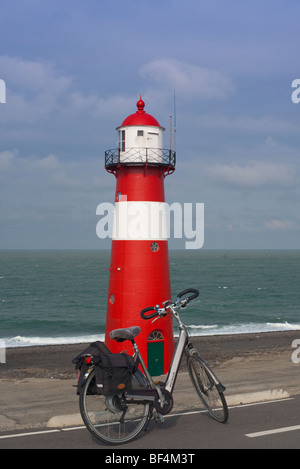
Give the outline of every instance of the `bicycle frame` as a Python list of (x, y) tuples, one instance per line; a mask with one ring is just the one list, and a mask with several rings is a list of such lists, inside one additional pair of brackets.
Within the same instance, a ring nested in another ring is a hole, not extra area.
[[(179, 339), (176, 348), (165, 383), (164, 389), (171, 395), (172, 395), (178, 373), (181, 359), (189, 341), (189, 337), (186, 326), (182, 323), (178, 313), (172, 305), (168, 306), (179, 325), (180, 332)], [(162, 406), (165, 401), (162, 391), (159, 385), (155, 384), (147, 368), (136, 343), (132, 340), (132, 344), (136, 354), (137, 360), (139, 361), (151, 389), (146, 390), (142, 393), (138, 391), (130, 393), (127, 397), (136, 399), (140, 398), (144, 400), (149, 398), (150, 401), (154, 401), (157, 393)]]
[[(178, 342), (176, 348), (166, 380), (164, 384), (164, 390), (172, 396), (178, 374), (181, 360), (184, 353), (190, 356), (197, 352), (193, 347), (192, 343), (189, 340), (189, 335), (186, 327), (182, 322), (173, 304), (168, 306), (177, 322), (180, 332)], [(144, 390), (143, 392), (139, 391), (130, 392), (127, 396), (128, 399), (132, 398), (136, 400), (148, 400), (152, 402), (155, 401), (156, 396), (158, 396), (161, 406), (164, 406), (165, 398), (159, 385), (154, 382), (147, 368), (136, 343), (133, 339), (132, 344), (136, 354), (137, 360), (139, 361), (151, 389)], [(198, 358), (207, 366), (210, 376), (210, 377), (220, 391), (224, 391), (225, 387), (220, 382), (204, 360), (197, 354)]]
[(181, 360), (184, 352), (189, 342), (189, 337), (188, 332), (186, 326), (182, 323), (178, 313), (171, 305), (170, 307), (171, 311), (177, 322), (179, 327), (180, 332), (178, 342), (171, 364), (167, 377), (165, 384), (165, 389), (172, 394), (173, 392), (177, 377)]
[[(185, 326), (181, 321), (177, 312), (172, 307), (171, 309), (173, 314), (177, 320), (180, 328), (180, 333), (178, 342), (166, 380), (164, 384), (164, 391), (172, 395), (179, 369), (181, 359), (188, 343), (188, 338), (189, 338), (187, 330)], [(139, 391), (133, 391), (127, 394), (127, 398), (137, 400), (155, 402), (157, 397), (158, 397), (159, 406), (162, 408), (166, 402), (162, 390), (159, 385), (154, 382), (146, 366), (141, 354), (135, 341), (131, 341), (137, 358), (137, 360), (140, 364), (143, 371), (149, 384), (151, 389), (143, 390), (143, 392)], [(158, 406), (154, 404), (158, 413), (159, 411)]]

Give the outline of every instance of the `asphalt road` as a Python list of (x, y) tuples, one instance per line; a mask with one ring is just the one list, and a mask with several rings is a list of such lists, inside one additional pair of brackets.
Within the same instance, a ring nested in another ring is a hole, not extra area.
[(85, 428), (46, 429), (23, 434), (15, 432), (10, 434), (0, 434), (0, 449), (102, 449), (98, 462), (131, 464), (129, 466), (140, 467), (147, 462), (152, 463), (168, 464), (176, 462), (187, 463), (201, 462), (199, 449), (300, 449), (300, 395), (287, 399), (248, 405), (235, 406), (230, 408), (230, 415), (228, 424), (219, 424), (204, 414), (196, 413), (176, 415), (165, 419), (165, 424), (157, 424), (152, 421), (147, 431), (139, 436), (136, 440), (125, 445), (110, 447), (97, 442), (93, 439)]

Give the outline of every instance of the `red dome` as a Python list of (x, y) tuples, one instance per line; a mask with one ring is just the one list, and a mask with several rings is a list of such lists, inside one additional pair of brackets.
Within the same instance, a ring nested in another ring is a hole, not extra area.
[(128, 116), (123, 122), (120, 127), (129, 126), (137, 126), (141, 125), (152, 126), (161, 127), (158, 121), (152, 116), (144, 111), (145, 103), (144, 103), (140, 96), (140, 100), (136, 104), (138, 109), (139, 110), (135, 113)]

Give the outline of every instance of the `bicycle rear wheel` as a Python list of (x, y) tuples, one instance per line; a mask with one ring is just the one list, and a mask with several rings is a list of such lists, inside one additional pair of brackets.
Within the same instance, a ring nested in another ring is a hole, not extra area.
[(221, 389), (221, 385), (217, 384), (209, 367), (205, 361), (197, 354), (194, 354), (188, 357), (188, 371), (199, 397), (211, 416), (220, 423), (226, 423), (228, 419), (228, 407), (223, 393)]
[[(108, 396), (99, 395), (89, 393), (95, 381), (95, 370), (93, 369), (90, 373), (80, 392), (79, 402), (81, 415), (84, 422), (91, 434), (99, 440), (107, 444), (114, 445), (125, 443), (134, 439), (143, 429), (151, 417), (150, 406), (148, 403), (128, 403), (122, 395)], [(133, 378), (136, 384), (141, 388), (146, 388), (146, 380), (141, 372), (138, 369)]]

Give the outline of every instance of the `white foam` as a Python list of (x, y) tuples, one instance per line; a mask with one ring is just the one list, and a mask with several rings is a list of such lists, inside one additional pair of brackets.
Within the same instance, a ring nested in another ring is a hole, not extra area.
[(254, 333), (283, 331), (294, 330), (300, 330), (300, 324), (291, 324), (287, 322), (277, 323), (272, 323), (268, 322), (266, 323), (255, 323), (235, 324), (220, 326), (200, 326), (188, 325), (187, 327), (190, 335), (230, 335), (239, 334)]
[(267, 327), (274, 327), (275, 329), (277, 328), (280, 330), (300, 330), (300, 325), (295, 325), (291, 324), (286, 321), (283, 323), (267, 323)]
[(79, 343), (90, 343), (97, 340), (104, 340), (104, 334), (100, 334), (98, 335), (91, 335), (68, 337), (32, 337), (16, 336), (12, 338), (3, 338), (7, 347), (11, 348), (20, 347), (50, 345), (76, 344)]

